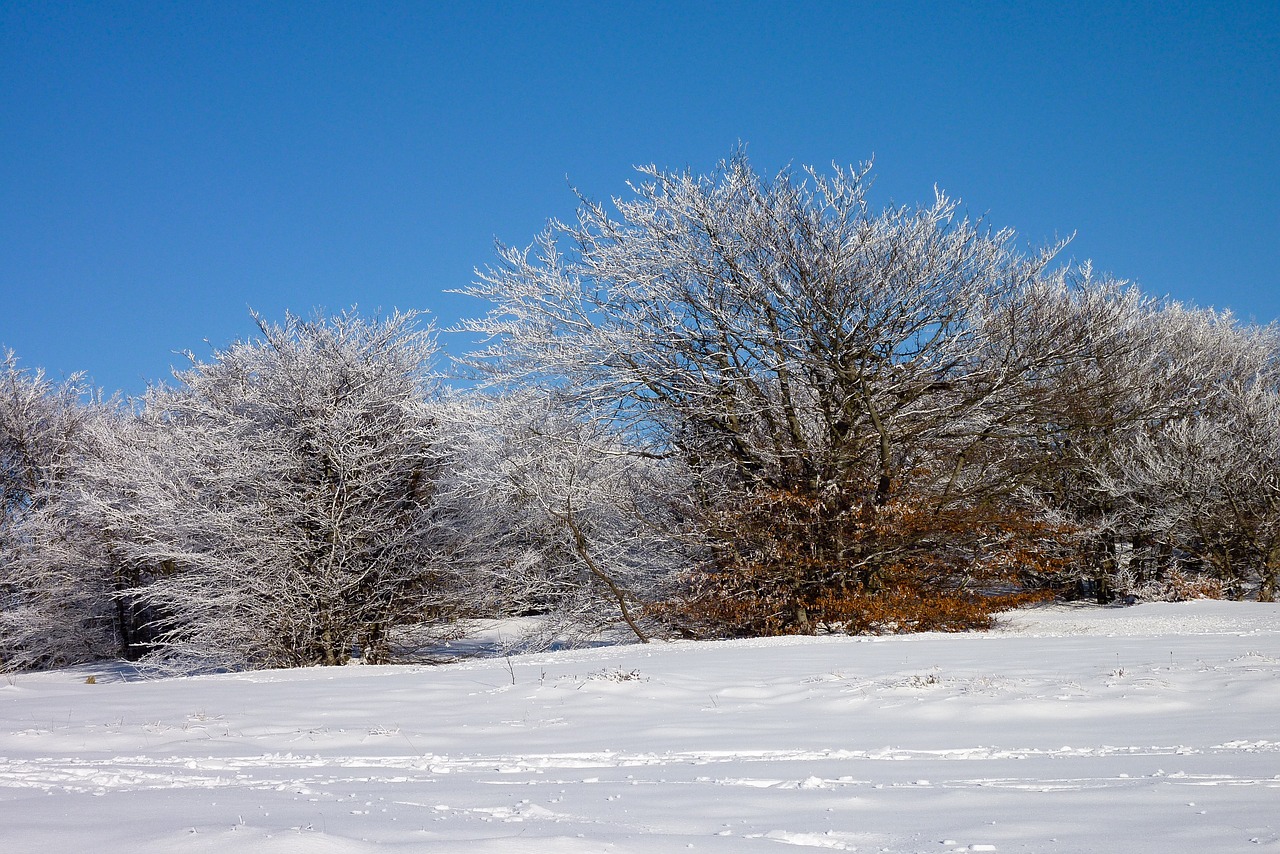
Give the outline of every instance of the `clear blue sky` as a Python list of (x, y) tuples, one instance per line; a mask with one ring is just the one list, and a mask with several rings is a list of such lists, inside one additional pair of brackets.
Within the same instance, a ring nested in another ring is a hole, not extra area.
[(251, 335), (250, 306), (272, 318), (313, 308), (430, 309), (444, 326), (483, 307), (442, 291), (469, 283), (472, 269), (493, 259), (493, 239), (524, 245), (550, 216), (572, 212), (567, 180), (598, 199), (622, 192), (636, 162), (707, 171), (742, 141), (758, 169), (876, 159), (879, 201), (928, 201), (935, 183), (1032, 245), (1077, 231), (1067, 254), (1164, 294), (1269, 323), (1280, 315), (1280, 2), (1029, 3), (617, 2), (566, 3), (64, 3), (0, 2), (0, 343), (56, 376), (83, 368), (104, 388), (134, 393), (167, 374), (175, 353)]

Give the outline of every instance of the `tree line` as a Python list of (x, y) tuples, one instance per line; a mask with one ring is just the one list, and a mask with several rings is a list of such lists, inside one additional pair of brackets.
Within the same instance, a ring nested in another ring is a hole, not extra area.
[(707, 176), (645, 167), (626, 198), (582, 202), (572, 222), (552, 221), (529, 247), (505, 247), (463, 292), (489, 301), (490, 311), (459, 326), (484, 342), (471, 354), (442, 365), (433, 328), (419, 315), (256, 318), (259, 334), (189, 363), (135, 401), (104, 397), (78, 375), (57, 383), (8, 354), (0, 364), (0, 660), (12, 669), (121, 657), (187, 670), (393, 661), (477, 618), (537, 614), (548, 636), (583, 636), (613, 625), (636, 636), (714, 637), (827, 631), (886, 632), (980, 628), (999, 610), (1050, 596), (1087, 596), (1100, 601), (1219, 596), (1274, 600), (1280, 555), (1280, 329), (1146, 295), (1135, 286), (1056, 260), (1061, 245), (1026, 253), (1009, 233), (966, 218), (942, 193), (929, 206), (872, 208), (869, 167), (759, 175), (739, 153)]

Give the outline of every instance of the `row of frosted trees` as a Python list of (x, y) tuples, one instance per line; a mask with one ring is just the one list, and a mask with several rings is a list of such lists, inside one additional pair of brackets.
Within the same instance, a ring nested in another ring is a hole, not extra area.
[(1132, 287), (1053, 261), (1057, 248), (1026, 255), (1007, 233), (964, 219), (943, 195), (928, 207), (875, 210), (866, 202), (867, 169), (760, 177), (739, 154), (707, 177), (646, 168), (627, 198), (583, 203), (574, 222), (552, 222), (529, 248), (504, 248), (467, 291), (493, 308), (462, 327), (486, 343), (453, 365), (439, 365), (433, 332), (418, 316), (257, 319), (260, 335), (198, 359), (137, 401), (97, 398), (80, 377), (56, 383), (8, 358), (0, 365), (0, 656), (10, 669), (122, 656), (187, 669), (388, 662), (474, 618), (537, 614), (549, 637), (583, 637), (614, 624), (636, 637), (955, 629), (985, 625), (994, 611), (1053, 593), (1109, 600), (1217, 595), (1274, 599), (1280, 548), (1280, 331), (1146, 296)]

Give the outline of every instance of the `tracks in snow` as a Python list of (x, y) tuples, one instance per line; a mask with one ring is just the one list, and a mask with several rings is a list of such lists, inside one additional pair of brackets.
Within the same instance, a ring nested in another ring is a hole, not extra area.
[[(261, 790), (307, 790), (341, 783), (374, 782), (385, 785), (430, 783), (448, 775), (464, 775), (497, 784), (551, 782), (538, 780), (518, 781), (511, 778), (579, 771), (618, 769), (647, 769), (679, 777), (678, 770), (707, 766), (750, 766), (768, 763), (773, 771), (802, 771), (785, 776), (695, 777), (691, 782), (763, 788), (816, 788), (872, 784), (868, 774), (825, 776), (804, 770), (825, 771), (843, 766), (866, 772), (883, 763), (929, 764), (935, 772), (954, 763), (1173, 756), (1226, 758), (1232, 754), (1280, 753), (1280, 741), (1240, 740), (1203, 747), (1180, 745), (1155, 746), (1039, 747), (1002, 748), (982, 746), (927, 750), (886, 747), (872, 750), (724, 750), (626, 753), (609, 751), (510, 755), (452, 756), (447, 755), (343, 756), (279, 754), (224, 757), (186, 757), (120, 756), (98, 759), (59, 757), (0, 759), (0, 788), (93, 793), (152, 789), (237, 787)], [(1036, 789), (1089, 788), (1131, 784), (1134, 779), (1122, 774), (1084, 778), (1057, 778), (1000, 776), (951, 778), (935, 784), (950, 787), (1003, 787)], [(1264, 785), (1280, 787), (1280, 777), (1158, 771), (1142, 775), (1190, 785)], [(934, 785), (925, 780), (914, 780), (910, 785)], [(586, 777), (573, 782), (596, 782)]]

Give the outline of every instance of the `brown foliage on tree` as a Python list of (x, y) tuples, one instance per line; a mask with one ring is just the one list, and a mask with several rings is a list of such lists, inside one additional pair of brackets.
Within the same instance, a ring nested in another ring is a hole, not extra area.
[(1046, 598), (1042, 581), (1058, 573), (1071, 551), (1068, 534), (1005, 506), (977, 504), (943, 505), (924, 496), (905, 496), (882, 505), (850, 501), (848, 496), (806, 494), (796, 490), (781, 490), (755, 496), (744, 504), (719, 511), (713, 523), (719, 545), (708, 564), (690, 574), (685, 598), (659, 607), (658, 614), (692, 636), (809, 634), (824, 631), (877, 634), (922, 631), (958, 631), (990, 627), (994, 613)]

